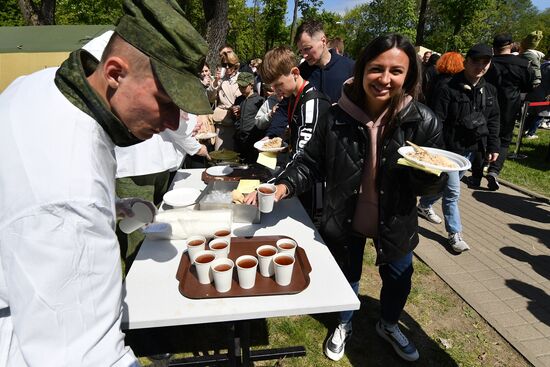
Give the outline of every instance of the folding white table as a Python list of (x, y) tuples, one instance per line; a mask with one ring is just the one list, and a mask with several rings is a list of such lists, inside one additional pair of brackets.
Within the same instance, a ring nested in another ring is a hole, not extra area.
[[(145, 240), (124, 282), (123, 317), (123, 329), (134, 329), (220, 322), (235, 322), (272, 317), (325, 313), (359, 309), (360, 303), (299, 201), (293, 198), (276, 203), (273, 212), (261, 215), (261, 224), (234, 223), (232, 229), (234, 236), (285, 235), (295, 239), (305, 251), (312, 268), (309, 286), (300, 293), (289, 295), (204, 299), (190, 299), (180, 295), (176, 274), (182, 254), (186, 251), (185, 240)], [(202, 169), (178, 170), (173, 187), (189, 187), (202, 189), (206, 186), (201, 179)], [(254, 360), (269, 359), (270, 352), (250, 352), (247, 340), (240, 340), (242, 355), (227, 357), (237, 365)], [(277, 358), (281, 355), (280, 350), (270, 356)], [(294, 351), (296, 355), (303, 355), (305, 351)], [(289, 349), (290, 353), (282, 353), (292, 357), (293, 351)], [(246, 334), (237, 337), (246, 339)]]

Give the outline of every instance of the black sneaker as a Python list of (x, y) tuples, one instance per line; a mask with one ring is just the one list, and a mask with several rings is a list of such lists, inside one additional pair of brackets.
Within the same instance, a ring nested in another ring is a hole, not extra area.
[(486, 178), (488, 182), (488, 189), (492, 191), (496, 191), (499, 190), (500, 186), (500, 185), (495, 174), (489, 173), (486, 177)]
[(340, 323), (336, 328), (331, 335), (327, 340), (324, 348), (324, 352), (326, 356), (330, 359), (334, 361), (338, 361), (343, 357), (346, 343), (352, 334), (352, 328), (351, 321), (347, 323)]
[(413, 343), (409, 341), (407, 337), (401, 332), (398, 325), (395, 325), (390, 328), (383, 326), (381, 320), (379, 320), (376, 325), (376, 330), (380, 337), (381, 337), (390, 343), (398, 355), (402, 358), (407, 361), (415, 361), (419, 358), (419, 354), (416, 348)]
[(469, 188), (480, 188), (481, 182), (481, 178), (470, 176), (465, 179), (465, 181)]

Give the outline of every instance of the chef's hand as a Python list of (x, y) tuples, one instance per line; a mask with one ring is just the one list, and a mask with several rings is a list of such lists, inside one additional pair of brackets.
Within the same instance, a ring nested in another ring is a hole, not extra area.
[(490, 162), (495, 162), (497, 159), (499, 155), (499, 153), (495, 153), (497, 152), (493, 153), (488, 153), (486, 157), (487, 161)]
[[(275, 184), (276, 189), (275, 196), (275, 202), (277, 202), (283, 199), (288, 196), (288, 189), (286, 185), (282, 184), (277, 184), (276, 186)], [(244, 203), (250, 205), (257, 205), (257, 192), (256, 190), (252, 192), (245, 196)]]
[(115, 204), (116, 214), (118, 218), (132, 217), (135, 215), (131, 207), (136, 203), (140, 202), (148, 206), (152, 213), (156, 214), (157, 210), (154, 204), (149, 201), (140, 198), (134, 197), (126, 198), (117, 199)]
[(207, 160), (211, 160), (211, 158), (208, 153), (207, 147), (203, 144), (202, 143), (199, 150), (196, 154), (196, 155), (201, 156), (207, 158)]

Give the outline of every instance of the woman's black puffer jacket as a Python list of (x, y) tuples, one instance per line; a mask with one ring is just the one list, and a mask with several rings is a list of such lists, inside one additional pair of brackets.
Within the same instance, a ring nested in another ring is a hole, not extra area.
[[(277, 177), (276, 182), (287, 185), (290, 195), (297, 195), (308, 190), (315, 181), (326, 181), (326, 187), (320, 233), (328, 246), (333, 248), (345, 245), (349, 236), (353, 234), (352, 221), (360, 187), (365, 155), (369, 150), (367, 132), (361, 123), (355, 120), (336, 104), (318, 122), (312, 137), (301, 154)], [(379, 220), (377, 255), (377, 264), (385, 263), (400, 258), (415, 248), (419, 241), (416, 202), (418, 196), (441, 192), (447, 180), (447, 175), (436, 176), (419, 170), (396, 164), (400, 156), (397, 151), (408, 140), (422, 146), (435, 147), (443, 147), (442, 127), (432, 111), (420, 103), (413, 100), (400, 111), (394, 122), (385, 134), (379, 150), (378, 164)]]

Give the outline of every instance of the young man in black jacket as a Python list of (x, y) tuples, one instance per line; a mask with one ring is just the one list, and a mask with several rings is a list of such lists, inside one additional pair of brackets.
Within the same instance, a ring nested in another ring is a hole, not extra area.
[[(490, 67), (485, 77), (486, 81), (490, 83), (496, 87), (498, 92), (498, 100), (500, 111), (500, 147), (499, 156), (497, 160), (489, 165), (488, 173), (486, 177), (488, 182), (488, 188), (493, 191), (499, 189), (499, 184), (497, 178), (504, 165), (510, 143), (512, 139), (515, 122), (521, 110), (521, 93), (526, 93), (531, 91), (534, 78), (534, 73), (529, 66), (529, 62), (525, 59), (512, 54), (511, 51), (513, 41), (511, 34), (500, 34), (494, 37), (493, 44), (493, 50), (495, 54)], [(479, 184), (479, 182), (473, 182), (473, 184)]]
[[(310, 83), (301, 76), (296, 57), (289, 47), (281, 46), (267, 52), (260, 67), (260, 73), (264, 81), (272, 86), (276, 94), (286, 99), (286, 112), (289, 117), (290, 136), (289, 143), (292, 157), (302, 152), (311, 137), (320, 117), (327, 112), (331, 105), (329, 98), (318, 90)], [(308, 214), (313, 218), (317, 209), (316, 198), (317, 185), (299, 197)], [(280, 162), (285, 165), (289, 162)]]
[[(450, 81), (435, 92), (433, 109), (437, 116), (443, 123), (443, 133), (446, 149), (467, 157), (470, 161), (474, 161), (476, 155), (483, 155), (488, 162), (494, 162), (499, 154), (499, 131), (500, 119), (496, 88), (487, 82), (483, 78), (491, 64), (492, 50), (487, 44), (477, 44), (468, 51), (464, 65), (465, 69), (453, 77)], [(442, 205), (449, 244), (453, 250), (460, 253), (469, 249), (461, 234), (462, 228), (458, 203), (460, 192), (460, 180), (466, 171), (460, 172), (449, 172), (449, 178), (443, 193)], [(421, 198), (418, 207), (418, 214), (430, 221), (436, 223), (441, 223), (441, 219), (433, 212), (432, 205), (439, 199), (440, 195)], [(482, 164), (472, 167), (472, 180), (481, 180), (482, 174)]]

